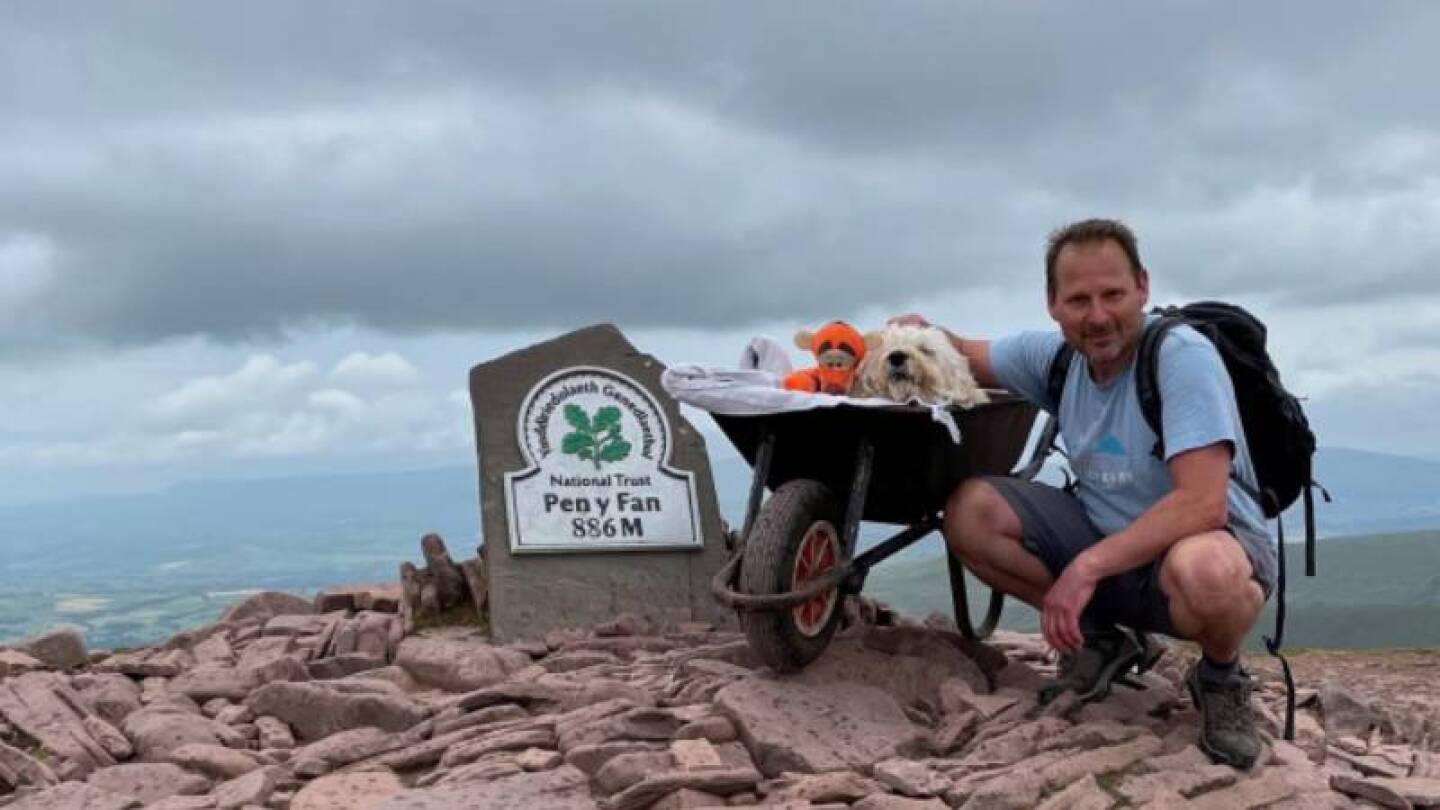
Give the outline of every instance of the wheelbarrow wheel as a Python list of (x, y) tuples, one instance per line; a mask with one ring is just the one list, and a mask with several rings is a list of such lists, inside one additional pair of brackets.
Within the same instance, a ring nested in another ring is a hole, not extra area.
[[(760, 510), (745, 549), (740, 572), (741, 590), (751, 595), (769, 595), (794, 591), (840, 564), (843, 555), (840, 536), (841, 508), (830, 490), (817, 481), (800, 479), (782, 484)], [(765, 664), (779, 672), (798, 671), (819, 656), (827, 647), (843, 613), (843, 596), (837, 587), (791, 608), (741, 611), (739, 619), (750, 646)]]

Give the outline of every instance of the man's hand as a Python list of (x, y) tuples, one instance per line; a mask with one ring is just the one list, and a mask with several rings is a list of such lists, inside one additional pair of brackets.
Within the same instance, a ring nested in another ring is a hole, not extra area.
[(924, 316), (917, 313), (910, 313), (890, 318), (887, 322), (887, 326), (911, 326), (928, 327), (932, 325)]
[(1042, 605), (1042, 634), (1051, 647), (1062, 653), (1074, 652), (1083, 646), (1084, 638), (1079, 625), (1080, 615), (1091, 599), (1099, 580), (1086, 563), (1082, 555), (1071, 562), (1047, 592)]

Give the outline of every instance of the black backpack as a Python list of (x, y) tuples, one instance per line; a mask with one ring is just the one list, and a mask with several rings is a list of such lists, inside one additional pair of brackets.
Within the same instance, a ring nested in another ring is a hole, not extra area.
[[(1261, 321), (1241, 307), (1222, 302), (1202, 301), (1179, 307), (1155, 308), (1152, 312), (1161, 316), (1142, 333), (1135, 363), (1137, 397), (1146, 422), (1158, 438), (1153, 451), (1157, 458), (1164, 459), (1161, 398), (1158, 381), (1159, 347), (1165, 335), (1178, 325), (1188, 324), (1214, 343), (1230, 375), (1259, 490), (1235, 479), (1260, 505), (1267, 518), (1277, 518), (1298, 499), (1303, 499), (1306, 530), (1306, 576), (1315, 576), (1315, 542), (1313, 492), (1313, 456), (1317, 444), (1299, 401), (1283, 387), (1278, 372), (1266, 349), (1267, 329)], [(1279, 525), (1278, 580), (1275, 637), (1264, 639), (1268, 650), (1281, 659), (1289, 692), (1285, 739), (1293, 739), (1294, 691), (1288, 664), (1278, 652), (1283, 640), (1285, 569), (1283, 521)], [(1074, 348), (1064, 343), (1052, 359), (1048, 372), (1048, 393), (1058, 409)], [(1322, 486), (1322, 496), (1330, 500)]]

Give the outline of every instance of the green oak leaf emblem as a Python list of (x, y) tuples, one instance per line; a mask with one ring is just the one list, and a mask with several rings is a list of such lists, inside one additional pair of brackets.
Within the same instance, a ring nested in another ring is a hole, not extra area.
[(603, 462), (616, 462), (627, 458), (633, 446), (621, 436), (621, 410), (614, 406), (601, 406), (592, 417), (582, 408), (574, 403), (568, 403), (564, 409), (564, 417), (573, 430), (562, 438), (561, 452), (592, 462), (597, 470)]

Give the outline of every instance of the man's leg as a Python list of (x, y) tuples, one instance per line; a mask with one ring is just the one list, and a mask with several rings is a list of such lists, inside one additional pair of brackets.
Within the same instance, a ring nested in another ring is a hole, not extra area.
[(1016, 597), (1038, 609), (1053, 580), (1045, 564), (1022, 546), (1022, 523), (1015, 510), (990, 482), (978, 478), (965, 480), (948, 501), (945, 513), (943, 531), (949, 549), (981, 580), (994, 589)]
[[(1051, 486), (1002, 477), (966, 480), (947, 504), (945, 534), (952, 553), (981, 580), (996, 590), (1015, 596), (1039, 609), (1054, 579), (1052, 572), (1062, 570), (1076, 555), (1100, 539), (1100, 533), (1088, 519), (1081, 504), (1071, 495)], [(1143, 637), (1124, 633), (1102, 619), (1091, 625), (1084, 617), (1085, 647), (1061, 658), (1058, 676), (1043, 688), (1037, 698), (1044, 704), (1065, 691), (1073, 691), (1081, 701), (1087, 701), (1107, 695), (1112, 680), (1136, 665), (1150, 662), (1150, 649)]]
[(1253, 577), (1252, 564), (1239, 542), (1228, 531), (1214, 531), (1183, 539), (1170, 548), (1163, 559), (1160, 569), (1160, 584), (1169, 601), (1170, 616), (1175, 629), (1180, 636), (1197, 642), (1206, 656), (1218, 664), (1236, 661), (1240, 647), (1263, 607), (1265, 594)]
[(1216, 531), (1185, 538), (1170, 549), (1160, 565), (1159, 584), (1168, 598), (1170, 618), (1177, 635), (1197, 641), (1204, 656), (1186, 675), (1187, 685), (1201, 718), (1200, 747), (1215, 760), (1246, 770), (1252, 766), (1262, 747), (1250, 703), (1252, 680), (1238, 664), (1239, 647), (1263, 606), (1264, 591), (1254, 579), (1252, 563), (1237, 539), (1227, 531)]

